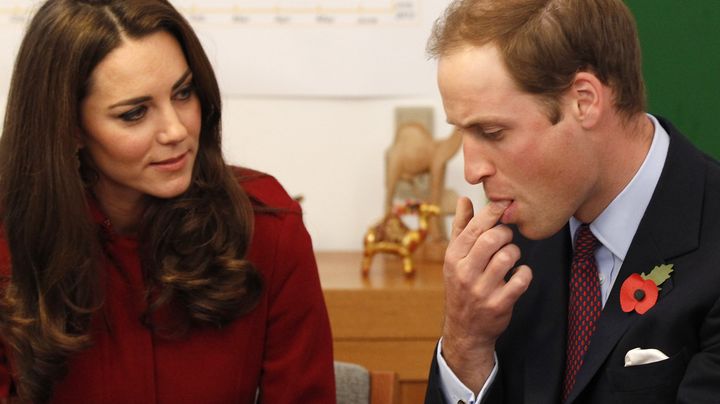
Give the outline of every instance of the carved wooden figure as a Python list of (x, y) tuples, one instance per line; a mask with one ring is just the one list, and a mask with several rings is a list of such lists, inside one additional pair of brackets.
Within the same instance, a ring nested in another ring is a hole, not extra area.
[[(391, 212), (398, 181), (403, 180), (411, 181), (418, 176), (426, 173), (430, 174), (430, 184), (429, 203), (438, 206), (442, 206), (442, 197), (444, 189), (445, 170), (448, 160), (453, 157), (461, 146), (462, 136), (457, 130), (445, 139), (435, 140), (430, 133), (423, 125), (415, 123), (410, 123), (399, 126), (393, 143), (386, 153), (386, 193), (385, 208), (386, 214)], [(444, 232), (439, 228), (441, 220), (433, 220), (429, 231), (435, 237), (444, 238)]]

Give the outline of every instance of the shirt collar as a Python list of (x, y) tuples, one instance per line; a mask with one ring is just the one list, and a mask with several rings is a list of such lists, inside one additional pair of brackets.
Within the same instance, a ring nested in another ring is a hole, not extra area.
[[(649, 203), (665, 163), (669, 145), (669, 135), (654, 116), (647, 114), (654, 126), (653, 141), (644, 161), (632, 179), (607, 207), (590, 225), (591, 231), (602, 244), (615, 256), (624, 261), (626, 255), (640, 222)], [(571, 216), (570, 223), (571, 237), (582, 223)]]

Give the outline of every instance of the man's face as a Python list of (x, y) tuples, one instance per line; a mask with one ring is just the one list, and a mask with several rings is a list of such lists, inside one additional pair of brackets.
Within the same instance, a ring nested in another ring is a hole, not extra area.
[(560, 230), (574, 213), (596, 193), (599, 173), (597, 156), (592, 153), (593, 148), (588, 134), (581, 129), (572, 97), (564, 97), (561, 102), (562, 120), (553, 126), (537, 97), (520, 90), (510, 76), (495, 45), (486, 45), (481, 47), (467, 46), (440, 58), (438, 69), (438, 81), (448, 121), (463, 131), (463, 149), (466, 180), (472, 184), (482, 183), (487, 197), (493, 201), (511, 201), (501, 220), (505, 224), (515, 223), (523, 235), (532, 239), (546, 238)]

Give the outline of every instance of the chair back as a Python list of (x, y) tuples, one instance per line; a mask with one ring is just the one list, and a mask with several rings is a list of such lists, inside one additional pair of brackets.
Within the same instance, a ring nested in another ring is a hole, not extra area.
[(336, 396), (338, 404), (395, 404), (397, 396), (399, 390), (398, 385), (397, 374), (393, 372), (379, 371), (369, 371), (361, 365), (345, 362), (336, 361), (334, 365), (336, 384)]

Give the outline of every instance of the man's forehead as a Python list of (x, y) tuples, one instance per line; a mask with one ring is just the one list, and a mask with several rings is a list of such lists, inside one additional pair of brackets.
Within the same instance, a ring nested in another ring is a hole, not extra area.
[(480, 46), (465, 46), (443, 56), (438, 60), (438, 78), (440, 82), (448, 80), (453, 81), (482, 81), (487, 78), (487, 84), (494, 85), (502, 84), (505, 87), (510, 84), (514, 84), (512, 80), (500, 53), (497, 47), (491, 44)]

